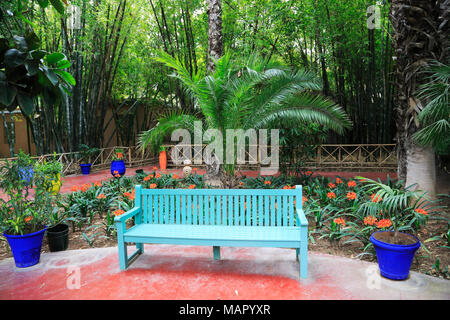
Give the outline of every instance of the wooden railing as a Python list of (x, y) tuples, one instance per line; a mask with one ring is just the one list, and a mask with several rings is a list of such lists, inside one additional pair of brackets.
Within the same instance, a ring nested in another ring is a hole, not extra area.
[[(303, 162), (305, 169), (328, 171), (342, 170), (347, 171), (395, 171), (397, 167), (397, 160), (395, 152), (395, 144), (349, 144), (335, 145), (327, 144), (318, 146), (314, 150), (315, 156)], [(127, 167), (134, 167), (158, 163), (158, 156), (147, 150), (143, 153), (135, 146), (130, 147), (112, 147), (100, 149), (99, 153), (92, 159), (92, 171), (108, 169), (113, 158), (114, 150), (119, 148), (123, 150), (124, 158)], [(47, 161), (55, 158), (63, 164), (63, 172), (65, 175), (80, 174), (80, 155), (78, 152), (70, 153), (50, 154), (32, 157), (39, 162)], [(262, 167), (259, 147), (257, 145), (257, 157), (253, 159), (251, 154), (246, 150), (246, 163), (240, 166), (241, 168), (258, 169)], [(184, 165), (176, 165), (170, 156), (173, 147), (182, 148), (178, 145), (165, 145), (168, 157), (168, 167), (179, 167)], [(202, 145), (202, 148), (192, 149), (192, 156), (203, 154), (206, 145)], [(202, 167), (206, 165), (203, 161), (199, 164), (194, 164), (195, 166)], [(280, 163), (280, 166), (289, 166), (292, 164), (284, 163)], [(248, 163), (250, 158), (254, 164)], [(8, 158), (11, 160), (15, 158)]]
[[(326, 144), (315, 147), (313, 150), (314, 155), (308, 159), (303, 161), (305, 169), (330, 171), (339, 170), (356, 171), (361, 170), (376, 171), (380, 170), (387, 171), (395, 171), (397, 168), (397, 161), (395, 149), (396, 144)], [(247, 149), (245, 152), (246, 163), (240, 167), (254, 168), (258, 169), (262, 167), (259, 146), (257, 146), (257, 156), (250, 154)], [(168, 155), (168, 167), (175, 167), (177, 166), (170, 158), (171, 151), (174, 147), (180, 150), (184, 147), (180, 145), (165, 145)], [(202, 145), (201, 150), (197, 144), (192, 146), (192, 152), (193, 158), (202, 154), (206, 145)], [(292, 164), (286, 163), (280, 163), (280, 166), (289, 166)], [(195, 166), (206, 166), (203, 161)], [(250, 160), (254, 163), (250, 165)], [(296, 158), (293, 162), (297, 162)]]
[[(91, 171), (103, 170), (109, 168), (110, 164), (113, 159), (114, 151), (116, 149), (122, 149), (124, 156), (124, 160), (127, 167), (134, 167), (149, 164), (157, 163), (157, 157), (149, 151), (142, 153), (136, 146), (126, 147), (119, 146), (100, 149), (98, 154), (91, 159), (92, 166)], [(70, 153), (48, 154), (44, 155), (31, 157), (40, 163), (55, 159), (59, 161), (63, 164), (63, 175), (80, 174), (81, 170), (79, 165), (81, 156), (79, 152), (74, 152)], [(16, 158), (8, 158), (8, 160), (13, 160)], [(4, 160), (0, 160), (0, 162), (4, 162)]]

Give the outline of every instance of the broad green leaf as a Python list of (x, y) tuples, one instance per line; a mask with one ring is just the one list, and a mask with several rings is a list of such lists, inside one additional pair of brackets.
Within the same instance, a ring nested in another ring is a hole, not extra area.
[(13, 86), (8, 85), (5, 81), (0, 81), (0, 104), (4, 105), (5, 106), (9, 106), (12, 104), (17, 93), (17, 88)]
[(17, 96), (18, 103), (22, 111), (25, 115), (30, 116), (34, 113), (35, 107), (32, 97), (26, 94), (20, 93)]
[(71, 74), (65, 71), (59, 70), (55, 70), (55, 74), (56, 73), (61, 76), (62, 80), (63, 79), (69, 84), (73, 86), (77, 85), (75, 80)]
[(50, 54), (45, 57), (46, 60), (48, 64), (53, 64), (66, 58), (64, 54), (57, 52)]
[(56, 67), (59, 69), (63, 69), (70, 68), (71, 64), (68, 60), (62, 60), (57, 62)]
[(55, 72), (51, 70), (47, 70), (45, 73), (46, 76), (51, 83), (55, 86), (57, 85), (59, 81), (57, 76)]
[(9, 49), (5, 54), (4, 60), (5, 66), (13, 68), (23, 64), (25, 60), (26, 54), (16, 49)]

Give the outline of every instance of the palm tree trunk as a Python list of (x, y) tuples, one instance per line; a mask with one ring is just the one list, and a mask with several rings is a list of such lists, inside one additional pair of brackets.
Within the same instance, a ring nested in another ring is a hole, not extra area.
[(445, 50), (441, 35), (438, 32), (441, 17), (445, 8), (444, 2), (449, 0), (392, 0), (390, 16), (393, 29), (393, 43), (396, 59), (397, 89), (396, 95), (397, 117), (396, 121), (397, 129), (397, 143), (398, 175), (400, 179), (405, 180), (407, 185), (418, 182), (417, 188), (433, 194), (435, 189), (435, 168), (434, 153), (428, 149), (421, 148), (414, 144), (411, 137), (419, 128), (417, 114), (426, 103), (417, 97), (416, 90), (425, 80), (423, 74), (419, 72), (426, 66), (429, 60), (440, 58)]
[(222, 15), (221, 0), (208, 0), (208, 6), (207, 10), (208, 16), (208, 56), (207, 73), (212, 74), (215, 68), (213, 59), (219, 59), (223, 54), (223, 46), (222, 23)]

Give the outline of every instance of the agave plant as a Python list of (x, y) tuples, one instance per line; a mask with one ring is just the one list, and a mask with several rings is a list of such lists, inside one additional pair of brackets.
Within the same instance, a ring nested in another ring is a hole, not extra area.
[[(214, 73), (205, 77), (199, 73), (191, 74), (181, 61), (161, 51), (154, 59), (175, 70), (173, 76), (179, 80), (199, 111), (199, 115), (185, 113), (180, 111), (168, 113), (165, 117), (160, 118), (156, 126), (149, 130), (141, 133), (138, 143), (143, 151), (149, 145), (156, 151), (164, 138), (176, 129), (184, 128), (194, 132), (194, 122), (201, 121), (203, 129), (217, 129), (222, 135), (225, 144), (227, 129), (257, 130), (266, 128), (270, 122), (276, 119), (286, 119), (294, 120), (298, 123), (315, 122), (341, 134), (345, 129), (351, 127), (351, 122), (342, 108), (326, 98), (314, 92), (321, 91), (322, 85), (313, 73), (303, 70), (290, 70), (283, 66), (252, 56), (242, 65), (237, 67), (228, 53), (215, 62), (216, 66)], [(224, 169), (228, 173), (234, 174), (234, 165), (224, 165)]]

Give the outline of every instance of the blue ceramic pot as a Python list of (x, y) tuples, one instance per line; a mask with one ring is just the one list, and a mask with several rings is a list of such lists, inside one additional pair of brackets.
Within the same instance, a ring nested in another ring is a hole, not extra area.
[(80, 164), (80, 167), (83, 175), (88, 175), (90, 174), (91, 166), (93, 164), (88, 163), (90, 164)]
[(113, 160), (111, 163), (111, 173), (114, 177), (115, 175), (116, 170), (120, 176), (123, 176), (125, 174), (126, 170), (125, 164), (123, 160)]
[(379, 240), (375, 239), (374, 235), (383, 232), (393, 232), (391, 231), (379, 231), (371, 234), (370, 240), (374, 245), (381, 275), (392, 280), (403, 280), (408, 278), (412, 262), (416, 251), (420, 246), (420, 242), (418, 238), (409, 234), (407, 235), (417, 240), (414, 244), (408, 245), (403, 245), (386, 243)]
[(41, 250), (43, 238), (47, 227), (43, 229), (33, 233), (21, 235), (10, 235), (3, 233), (4, 236), (7, 240), (11, 249), (15, 261), (15, 265), (19, 268), (23, 268), (32, 266), (38, 263), (40, 259)]

